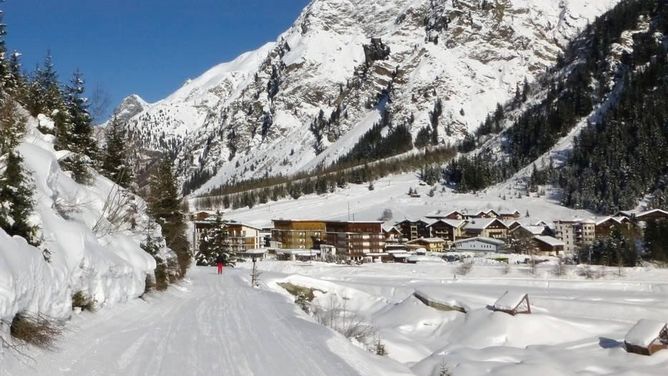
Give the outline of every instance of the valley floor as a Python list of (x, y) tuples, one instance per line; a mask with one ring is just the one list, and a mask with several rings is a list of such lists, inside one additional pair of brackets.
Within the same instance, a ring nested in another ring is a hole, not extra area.
[(249, 287), (246, 270), (240, 269), (226, 269), (223, 276), (218, 276), (213, 268), (193, 268), (190, 273), (190, 283), (144, 302), (140, 300), (92, 314), (84, 313), (76, 317), (68, 324), (64, 337), (53, 351), (39, 351), (29, 354), (33, 359), (7, 353), (0, 363), (0, 376), (56, 375), (89, 376), (95, 375), (156, 376), (220, 375), (231, 376), (310, 376), (405, 375), (410, 373), (404, 366), (379, 359), (355, 347), (346, 340), (324, 327), (299, 317), (296, 306), (289, 300), (275, 293)]
[[(162, 294), (91, 313), (78, 314), (66, 325), (66, 332), (54, 351), (30, 351), (31, 359), (6, 352), (0, 364), (1, 376), (58, 375), (159, 375), (354, 376), (401, 375), (438, 376), (445, 367), (454, 376), (508, 375), (583, 376), (611, 375), (636, 376), (664, 375), (668, 365), (668, 349), (649, 357), (626, 353), (623, 346), (624, 336), (639, 318), (668, 321), (668, 270), (651, 268), (622, 269), (610, 268), (593, 280), (584, 278), (575, 266), (567, 266), (559, 277), (554, 274), (555, 265), (541, 264), (535, 272), (522, 264), (503, 264), (481, 259), (463, 276), (460, 263), (446, 263), (436, 257), (424, 256), (418, 264), (370, 264), (355, 266), (314, 263), (262, 261), (257, 264), (262, 272), (260, 288), (251, 288), (248, 261), (218, 277), (213, 268), (192, 268), (189, 281)], [(316, 322), (321, 310), (335, 309), (373, 327), (375, 332), (365, 344), (351, 340)], [(533, 314), (512, 316), (487, 309), (506, 291), (529, 293)], [(314, 290), (310, 316), (293, 303), (295, 298), (278, 284), (288, 283)], [(414, 297), (416, 292), (433, 301), (465, 308), (467, 313), (435, 310)], [(381, 357), (370, 351), (380, 339), (388, 354)]]

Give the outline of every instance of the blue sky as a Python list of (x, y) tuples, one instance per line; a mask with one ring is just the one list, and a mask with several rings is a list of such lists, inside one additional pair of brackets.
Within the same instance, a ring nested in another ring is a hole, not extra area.
[(186, 79), (195, 77), (216, 64), (233, 59), (241, 53), (258, 47), (273, 40), (290, 26), (309, 1), (303, 0), (7, 0), (0, 5), (4, 12), (4, 21), (8, 26), (7, 44), (10, 50), (19, 50), (23, 55), (23, 68), (32, 71), (37, 63), (41, 61), (50, 49), (62, 81), (69, 78), (77, 67), (84, 73), (89, 91), (98, 86), (108, 93), (114, 106), (128, 94), (136, 93), (149, 101), (159, 100), (180, 87)]

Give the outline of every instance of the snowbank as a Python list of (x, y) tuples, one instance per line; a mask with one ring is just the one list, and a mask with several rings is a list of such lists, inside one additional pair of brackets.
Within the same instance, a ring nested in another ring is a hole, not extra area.
[[(82, 185), (75, 182), (68, 173), (61, 170), (57, 159), (67, 152), (56, 152), (53, 147), (54, 136), (43, 134), (37, 130), (38, 119), (29, 118), (26, 135), (18, 150), (24, 159), (24, 167), (31, 172), (34, 186), (33, 195), (35, 210), (30, 220), (40, 227), (41, 243), (38, 248), (29, 245), (23, 238), (11, 237), (0, 228), (0, 320), (10, 320), (18, 312), (24, 311), (43, 314), (56, 319), (64, 319), (71, 315), (71, 298), (74, 293), (81, 291), (92, 298), (96, 306), (100, 307), (138, 297), (144, 292), (146, 276), (155, 269), (155, 260), (139, 247), (146, 234), (146, 229), (149, 219), (145, 213), (146, 205), (140, 198), (124, 191), (107, 179), (95, 173), (91, 185)], [(111, 218), (109, 205), (104, 205), (110, 201), (123, 203), (123, 210), (132, 211), (133, 224), (126, 221), (115, 221)], [(163, 247), (162, 251), (167, 258), (172, 252)], [(152, 235), (159, 237), (160, 228), (155, 228)], [(49, 120), (40, 115), (39, 123), (43, 124)]]

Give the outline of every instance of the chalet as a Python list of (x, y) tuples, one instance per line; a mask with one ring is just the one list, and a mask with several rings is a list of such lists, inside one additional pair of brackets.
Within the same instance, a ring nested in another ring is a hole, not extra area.
[(497, 253), (505, 251), (505, 242), (501, 240), (497, 239), (482, 237), (476, 237), (472, 238), (459, 240), (454, 243), (454, 250), (460, 252), (486, 252)]
[(520, 218), (521, 217), (521, 213), (519, 211), (515, 210), (516, 211), (500, 212), (497, 217), (503, 221), (512, 221)]
[(439, 219), (426, 226), (430, 229), (431, 237), (440, 238), (446, 242), (446, 246), (451, 244), (458, 239), (462, 237), (462, 232), (466, 221), (462, 220), (443, 219)]
[(522, 223), (517, 220), (505, 220), (504, 222), (508, 228), (509, 233), (510, 235), (510, 231), (511, 231), (523, 225), (522, 224)]
[(642, 222), (655, 221), (659, 221), (668, 220), (668, 212), (661, 209), (655, 209), (649, 210), (644, 212), (638, 213), (635, 217), (637, 221)]
[(427, 216), (427, 218), (434, 219), (442, 219), (457, 220), (461, 220), (466, 219), (466, 215), (459, 211), (455, 210), (442, 215), (440, 214), (436, 214)]
[(534, 236), (547, 235), (548, 233), (547, 228), (544, 226), (519, 225), (513, 228), (511, 227), (509, 231), (509, 237), (513, 239), (530, 239), (536, 237)]
[(543, 235), (538, 235), (533, 238), (536, 247), (537, 253), (544, 255), (550, 255), (557, 256), (564, 253), (564, 249), (565, 243), (562, 241), (551, 236)]
[(483, 237), (501, 239), (506, 239), (508, 236), (508, 228), (505, 223), (495, 218), (475, 218), (477, 219), (472, 219), (463, 227), (463, 237), (469, 238), (476, 237)]
[(531, 309), (528, 294), (519, 292), (514, 292), (506, 291), (494, 304), (492, 307), (492, 311), (498, 311), (510, 314), (510, 315), (525, 314), (531, 314)]
[(386, 242), (389, 241), (399, 241), (401, 238), (401, 231), (397, 226), (384, 224), (382, 227), (383, 234), (385, 238)]
[(431, 237), (430, 230), (428, 226), (432, 220), (426, 219), (407, 219), (396, 224), (399, 229), (401, 233), (403, 238), (408, 240), (412, 240), (420, 238), (426, 238)]
[(467, 216), (469, 219), (474, 218), (487, 218), (489, 219), (494, 218), (498, 218), (499, 216), (497, 212), (491, 209), (490, 209), (486, 211), (480, 211), (472, 215)]
[(618, 230), (624, 234), (628, 234), (632, 232), (634, 225), (628, 217), (621, 216), (619, 217), (607, 217), (601, 220), (596, 223), (595, 232), (595, 237), (598, 238), (605, 237), (609, 236), (614, 229)]
[(420, 248), (423, 248), (430, 252), (443, 252), (445, 248), (446, 243), (444, 239), (435, 237), (430, 238), (423, 238), (412, 240), (407, 243), (410, 246), (416, 246)]
[(644, 355), (651, 355), (660, 350), (668, 348), (668, 327), (665, 322), (643, 319), (638, 321), (636, 325), (629, 331), (625, 337), (625, 347), (628, 352)]

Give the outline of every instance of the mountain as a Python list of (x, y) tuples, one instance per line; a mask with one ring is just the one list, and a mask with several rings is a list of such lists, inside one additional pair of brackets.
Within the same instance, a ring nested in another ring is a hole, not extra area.
[(187, 192), (197, 189), (202, 192), (229, 181), (305, 171), (331, 164), (350, 151), (364, 134), (387, 112), (393, 121), (388, 126), (405, 124), (415, 139), (421, 131), (430, 133), (430, 143), (446, 144), (459, 140), (476, 129), (497, 104), (507, 102), (524, 81), (530, 82), (555, 63), (567, 44), (590, 22), (616, 4), (618, 0), (562, 1), (520, 0), (481, 1), (471, 0), (442, 1), (426, 0), (314, 0), (306, 7), (293, 26), (272, 43), (213, 69), (186, 84), (175, 93), (132, 117), (127, 125), (131, 135), (141, 149), (152, 151), (174, 152), (176, 166)]

